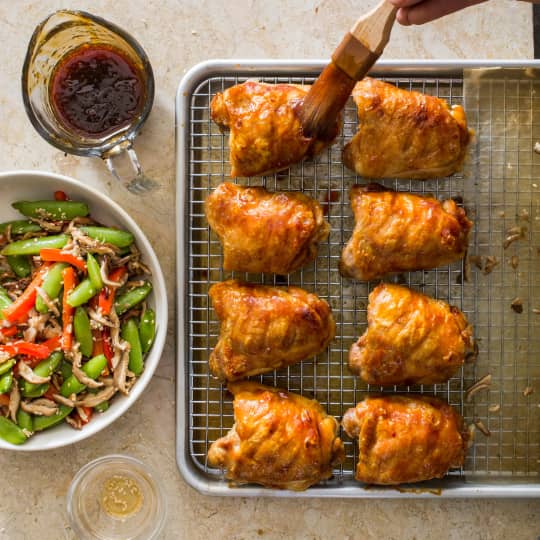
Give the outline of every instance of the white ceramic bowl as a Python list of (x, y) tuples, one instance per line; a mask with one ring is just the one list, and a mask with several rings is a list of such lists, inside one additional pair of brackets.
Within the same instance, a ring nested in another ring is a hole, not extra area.
[[(104, 225), (115, 226), (131, 232), (142, 255), (142, 259), (152, 272), (151, 281), (154, 289), (148, 298), (148, 303), (156, 313), (156, 337), (152, 348), (145, 358), (145, 368), (128, 396), (117, 394), (111, 402), (111, 406), (105, 413), (94, 415), (91, 421), (80, 430), (75, 430), (65, 423), (36, 434), (23, 444), (18, 446), (0, 439), (0, 449), (7, 449), (17, 451), (36, 451), (52, 449), (72, 444), (87, 438), (109, 425), (122, 415), (140, 396), (149, 382), (160, 360), (165, 343), (167, 328), (167, 294), (163, 274), (156, 256), (147, 238), (129, 215), (117, 204), (96, 190), (68, 177), (52, 173), (32, 171), (0, 172), (0, 223), (15, 219), (21, 219), (21, 215), (11, 207), (11, 203), (20, 200), (52, 199), (55, 190), (62, 190), (73, 200), (83, 201), (89, 205), (91, 215)], [(141, 204), (145, 204), (142, 197)]]

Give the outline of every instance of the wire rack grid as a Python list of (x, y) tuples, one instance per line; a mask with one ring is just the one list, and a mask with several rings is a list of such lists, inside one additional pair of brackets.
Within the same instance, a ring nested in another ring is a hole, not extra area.
[[(230, 394), (208, 374), (208, 357), (219, 336), (219, 324), (207, 294), (211, 284), (231, 278), (279, 286), (297, 285), (330, 302), (337, 324), (336, 338), (325, 353), (288, 368), (258, 377), (261, 382), (315, 398), (337, 419), (370, 392), (415, 392), (439, 396), (458, 409), (468, 424), (479, 421), (492, 432), (488, 438), (478, 432), (463, 468), (448, 473), (454, 479), (492, 482), (517, 475), (527, 482), (537, 481), (540, 468), (540, 426), (536, 396), (522, 394), (529, 387), (540, 393), (540, 348), (539, 317), (534, 311), (533, 298), (540, 284), (538, 269), (540, 237), (539, 198), (533, 179), (539, 177), (540, 160), (533, 157), (534, 138), (540, 138), (540, 106), (536, 82), (506, 81), (502, 91), (498, 84), (474, 86), (465, 97), (463, 77), (388, 76), (383, 78), (399, 87), (439, 96), (452, 105), (465, 104), (470, 126), (477, 133), (464, 172), (445, 178), (423, 181), (384, 180), (380, 183), (395, 190), (435, 196), (440, 200), (452, 198), (464, 206), (475, 224), (469, 254), (494, 257), (498, 263), (489, 275), (462, 262), (432, 270), (406, 273), (386, 279), (409, 286), (460, 308), (474, 327), (480, 353), (475, 364), (466, 364), (447, 384), (383, 388), (366, 385), (347, 370), (348, 349), (366, 329), (367, 297), (377, 282), (357, 282), (340, 277), (338, 266), (341, 251), (355, 226), (347, 195), (351, 185), (364, 182), (341, 164), (341, 150), (357, 129), (356, 110), (351, 100), (345, 111), (343, 129), (334, 145), (313, 161), (306, 161), (271, 176), (234, 180), (244, 185), (264, 186), (271, 191), (301, 191), (321, 202), (332, 229), (328, 240), (320, 245), (317, 260), (290, 276), (250, 274), (222, 271), (221, 245), (207, 225), (203, 204), (210, 191), (229, 178), (228, 139), (211, 120), (209, 110), (213, 95), (243, 81), (247, 78), (234, 75), (207, 77), (190, 96), (189, 139), (189, 171), (186, 188), (186, 262), (186, 337), (189, 455), (195, 467), (213, 480), (223, 479), (223, 471), (212, 469), (205, 460), (210, 443), (228, 432), (234, 421)], [(325, 485), (336, 488), (352, 481), (357, 457), (356, 442), (343, 435), (347, 458)], [(465, 401), (465, 391), (475, 380), (489, 372), (494, 377), (491, 391), (477, 394), (472, 402)], [(310, 84), (314, 79), (300, 76), (254, 77), (270, 83)], [(506, 230), (513, 226), (523, 227), (522, 237), (505, 250), (503, 246)], [(525, 301), (523, 314), (512, 312), (510, 303), (521, 295)], [(513, 257), (519, 257), (518, 271), (509, 266)]]

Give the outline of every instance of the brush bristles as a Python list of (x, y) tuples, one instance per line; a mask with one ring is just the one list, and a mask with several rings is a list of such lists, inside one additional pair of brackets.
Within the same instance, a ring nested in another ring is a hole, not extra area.
[(323, 71), (310, 89), (299, 112), (300, 118), (305, 136), (325, 140), (332, 139), (336, 132), (335, 125), (354, 87), (356, 81), (352, 79), (331, 62)]

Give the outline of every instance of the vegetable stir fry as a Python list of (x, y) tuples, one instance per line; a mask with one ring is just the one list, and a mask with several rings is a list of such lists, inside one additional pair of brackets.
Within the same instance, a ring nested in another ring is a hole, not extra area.
[(85, 203), (68, 200), (64, 192), (55, 192), (55, 200), (16, 202), (12, 204), (26, 219), (0, 224), (0, 437), (13, 444), (22, 444), (35, 433), (64, 422), (79, 430), (92, 419), (92, 414), (105, 412), (117, 392), (127, 395), (144, 369), (144, 356), (151, 348), (155, 334), (155, 313), (145, 305), (152, 288), (149, 278), (150, 270), (142, 263), (132, 233), (103, 226), (92, 219)]

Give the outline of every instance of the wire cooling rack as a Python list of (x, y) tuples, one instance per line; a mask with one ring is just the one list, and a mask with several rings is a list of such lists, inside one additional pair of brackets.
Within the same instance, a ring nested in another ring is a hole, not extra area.
[[(242, 185), (263, 186), (272, 191), (301, 191), (321, 202), (331, 226), (330, 237), (319, 246), (317, 261), (288, 276), (223, 272), (221, 243), (209, 229), (204, 213), (204, 200), (222, 181), (229, 181), (228, 134), (222, 134), (210, 118), (209, 107), (213, 95), (250, 78), (272, 83), (310, 84), (313, 80), (300, 65), (274, 76), (266, 66), (232, 69), (204, 70), (204, 74), (181, 99), (186, 106), (182, 118), (185, 167), (179, 167), (179, 186), (184, 209), (184, 258), (178, 260), (183, 267), (179, 284), (180, 334), (178, 374), (183, 395), (179, 395), (179, 465), (185, 477), (201, 491), (222, 494), (261, 495), (261, 488), (228, 488), (221, 470), (209, 467), (206, 456), (211, 443), (228, 432), (234, 421), (231, 395), (209, 375), (208, 358), (219, 337), (219, 323), (207, 296), (210, 285), (229, 278), (280, 286), (295, 285), (317, 294), (331, 305), (337, 324), (337, 335), (327, 352), (293, 366), (257, 377), (262, 383), (316, 398), (337, 420), (369, 392), (421, 393), (439, 396), (458, 409), (468, 424), (480, 423), (487, 436), (476, 430), (475, 440), (462, 469), (451, 471), (443, 482), (429, 482), (422, 487), (441, 489), (444, 495), (509, 494), (507, 487), (497, 492), (496, 485), (538, 484), (540, 468), (540, 323), (540, 272), (540, 188), (540, 157), (533, 153), (534, 142), (540, 137), (540, 81), (506, 74), (500, 79), (473, 80), (461, 69), (424, 65), (417, 69), (401, 64), (399, 69), (382, 66), (376, 75), (399, 87), (439, 96), (453, 105), (464, 104), (475, 138), (464, 171), (451, 177), (425, 181), (381, 180), (382, 184), (395, 190), (435, 196), (440, 200), (452, 198), (464, 206), (474, 225), (469, 252), (485, 271), (463, 261), (433, 270), (405, 273), (386, 280), (401, 283), (461, 308), (474, 328), (480, 354), (475, 363), (467, 364), (446, 384), (384, 388), (367, 385), (347, 371), (348, 349), (366, 329), (367, 298), (377, 282), (358, 282), (340, 277), (338, 267), (341, 251), (355, 226), (348, 198), (349, 186), (364, 181), (342, 165), (341, 150), (357, 129), (356, 110), (351, 100), (345, 109), (343, 130), (334, 145), (313, 161), (307, 161), (271, 176), (235, 180)], [(353, 480), (358, 444), (343, 435), (347, 459), (321, 487), (307, 491), (322, 496), (375, 496)], [(470, 402), (465, 399), (466, 389), (488, 372), (492, 377), (492, 389), (477, 393)], [(520, 237), (505, 248), (505, 240), (517, 226)], [(515, 313), (510, 304), (518, 298), (522, 301), (523, 313)], [(486, 273), (485, 260), (495, 267)], [(520, 494), (534, 494), (526, 487)]]

